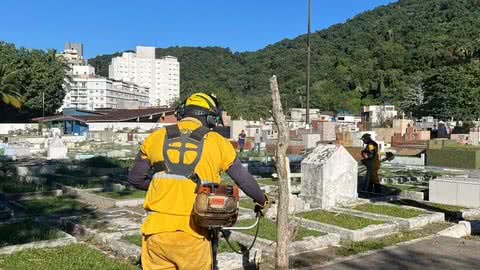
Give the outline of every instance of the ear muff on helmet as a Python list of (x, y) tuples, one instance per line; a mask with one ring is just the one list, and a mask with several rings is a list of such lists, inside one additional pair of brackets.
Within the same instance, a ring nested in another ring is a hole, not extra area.
[(175, 111), (176, 115), (176, 117), (178, 121), (184, 118), (185, 116), (186, 111), (185, 109), (186, 105), (185, 107), (186, 101), (188, 99), (184, 99), (184, 101), (179, 105), (178, 106)]
[[(217, 99), (214, 95), (210, 94), (192, 94), (199, 98), (205, 101), (208, 105), (209, 109), (193, 105), (186, 105), (188, 100), (191, 96), (186, 98), (177, 108), (176, 112), (177, 120), (181, 120), (185, 117), (186, 113), (197, 116), (206, 116), (206, 121), (207, 125), (211, 128), (216, 126), (219, 124), (223, 126), (222, 115), (223, 110)], [(209, 96), (208, 98), (204, 96), (203, 95)]]

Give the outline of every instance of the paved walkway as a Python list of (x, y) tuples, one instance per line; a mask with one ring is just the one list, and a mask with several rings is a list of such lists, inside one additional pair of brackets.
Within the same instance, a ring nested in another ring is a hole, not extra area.
[(383, 250), (366, 255), (357, 257), (318, 268), (312, 269), (347, 270), (353, 269), (358, 270), (367, 270), (386, 269), (390, 270), (399, 269), (436, 269), (434, 270), (443, 269), (480, 269), (480, 241), (466, 240), (439, 236), (431, 239), (424, 240), (407, 245)]

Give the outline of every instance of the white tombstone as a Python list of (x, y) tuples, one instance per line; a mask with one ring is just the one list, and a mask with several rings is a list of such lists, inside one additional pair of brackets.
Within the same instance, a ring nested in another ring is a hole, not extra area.
[(66, 159), (67, 157), (67, 151), (68, 151), (63, 140), (59, 137), (55, 137), (49, 142), (47, 150), (47, 158), (48, 160), (57, 159)]
[(326, 209), (355, 200), (358, 196), (357, 191), (357, 184), (358, 164), (356, 161), (343, 146), (331, 144), (320, 144), (302, 161), (301, 166), (302, 175), (301, 196), (312, 208), (320, 207)]

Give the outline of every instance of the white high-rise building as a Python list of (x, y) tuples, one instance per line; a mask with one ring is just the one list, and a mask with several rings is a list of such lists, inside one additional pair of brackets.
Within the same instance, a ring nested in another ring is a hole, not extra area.
[(124, 52), (121, 56), (113, 58), (109, 68), (109, 78), (117, 80), (129, 81), (144, 86), (149, 87), (150, 91), (150, 105), (155, 106), (161, 106), (170, 105), (180, 97), (180, 66), (176, 57), (170, 56), (166, 56), (157, 59), (155, 56), (155, 47), (136, 46), (136, 53)]
[(104, 77), (96, 76), (93, 66), (73, 66), (71, 80), (61, 109), (66, 108), (76, 108), (86, 110), (93, 110), (105, 108), (122, 109), (136, 109), (142, 107), (147, 107), (149, 104), (149, 91), (148, 87), (140, 86), (134, 83), (107, 79)]

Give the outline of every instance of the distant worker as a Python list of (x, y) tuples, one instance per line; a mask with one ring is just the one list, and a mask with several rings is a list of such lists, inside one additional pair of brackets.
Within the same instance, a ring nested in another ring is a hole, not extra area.
[(261, 148), (262, 137), (259, 129), (256, 129), (256, 132), (254, 138), (254, 146), (252, 150), (253, 152), (257, 148), (259, 153)]
[(244, 148), (246, 140), (246, 135), (245, 130), (242, 130), (238, 137), (238, 141), (240, 149), (241, 154), (244, 150)]
[(361, 138), (365, 146), (361, 153), (362, 157), (362, 163), (366, 166), (367, 170), (366, 179), (366, 191), (370, 192), (381, 193), (381, 187), (378, 175), (378, 170), (379, 172), (381, 162), (380, 161), (380, 153), (378, 144), (372, 139), (370, 134), (366, 133)]
[[(269, 204), (269, 200), (261, 190), (255, 180), (241, 164), (231, 143), (218, 133), (210, 130), (216, 126), (223, 123), (221, 116), (221, 107), (214, 96), (202, 93), (195, 93), (190, 96), (178, 107), (176, 112), (179, 123), (159, 129), (148, 136), (143, 143), (130, 172), (128, 180), (134, 186), (140, 189), (147, 190), (144, 207), (148, 214), (141, 227), (142, 237), (141, 261), (143, 270), (170, 269), (211, 269), (212, 265), (211, 243), (206, 230), (196, 225), (192, 216), (192, 212), (196, 196), (197, 183), (221, 183), (220, 172), (225, 171), (231, 177), (241, 190), (256, 202), (255, 211), (260, 213)], [(149, 176), (153, 170), (153, 178)]]

